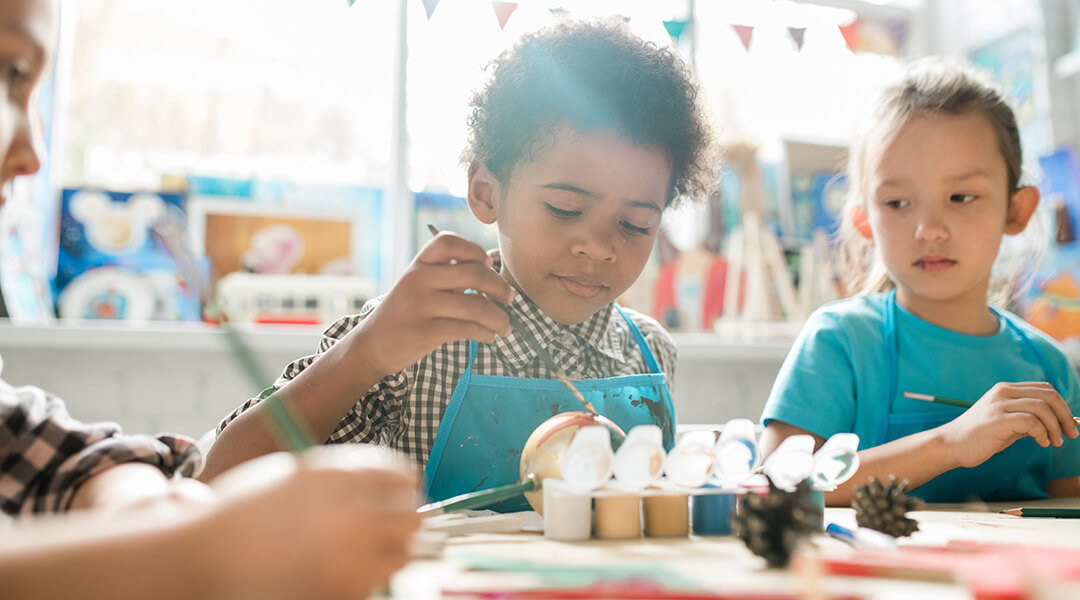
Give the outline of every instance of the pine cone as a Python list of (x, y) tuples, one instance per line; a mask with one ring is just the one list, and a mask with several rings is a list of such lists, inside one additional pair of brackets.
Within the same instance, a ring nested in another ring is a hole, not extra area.
[(852, 502), (852, 506), (855, 510), (857, 524), (861, 527), (867, 527), (897, 537), (909, 536), (919, 528), (916, 521), (906, 516), (906, 512), (919, 509), (924, 505), (921, 500), (905, 495), (909, 483), (906, 479), (900, 480), (894, 475), (890, 475), (888, 484), (884, 485), (875, 477), (871, 477), (866, 485), (855, 487), (855, 498)]
[(821, 510), (810, 500), (810, 482), (803, 482), (791, 493), (775, 486), (770, 479), (768, 495), (763, 496), (753, 493), (746, 493), (740, 500), (739, 507), (730, 518), (733, 534), (743, 540), (753, 553), (764, 558), (770, 568), (782, 568), (787, 566), (799, 540), (820, 529)]

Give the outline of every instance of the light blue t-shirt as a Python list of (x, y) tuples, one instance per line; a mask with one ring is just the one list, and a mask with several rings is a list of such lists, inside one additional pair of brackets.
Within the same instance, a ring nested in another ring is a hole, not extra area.
[[(762, 415), (763, 424), (776, 419), (826, 438), (839, 432), (855, 432), (860, 438), (861, 450), (941, 425), (956, 417), (965, 409), (904, 398), (904, 391), (975, 401), (998, 382), (1046, 381), (1055, 385), (1075, 414), (1080, 414), (1080, 382), (1059, 344), (1011, 313), (999, 310), (1000, 329), (991, 336), (973, 336), (950, 331), (920, 319), (895, 302), (896, 365), (887, 347), (883, 327), (888, 295), (876, 294), (829, 303), (813, 313), (782, 365)], [(1080, 475), (1080, 440), (1065, 439), (1061, 448), (1042, 448), (1031, 438), (1022, 438), (978, 467), (954, 469), (913, 490), (913, 495), (932, 502), (956, 502), (979, 498), (987, 501), (1044, 498), (1049, 480)], [(887, 399), (891, 370), (896, 367), (895, 395)]]

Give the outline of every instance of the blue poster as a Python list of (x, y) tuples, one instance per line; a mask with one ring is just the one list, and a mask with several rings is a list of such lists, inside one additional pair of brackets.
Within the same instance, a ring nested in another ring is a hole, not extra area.
[(58, 314), (63, 318), (184, 321), (201, 319), (201, 304), (196, 283), (190, 279), (195, 274), (183, 273), (167, 249), (151, 235), (151, 224), (172, 214), (175, 222), (183, 223), (184, 196), (180, 194), (158, 193), (131, 193), (85, 189), (65, 189), (62, 193), (59, 249), (54, 290), (57, 295)]

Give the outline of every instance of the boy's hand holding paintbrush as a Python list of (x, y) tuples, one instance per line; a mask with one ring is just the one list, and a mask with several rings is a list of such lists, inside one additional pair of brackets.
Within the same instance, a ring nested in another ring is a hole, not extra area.
[[(491, 268), (491, 260), (482, 247), (448, 231), (439, 235), (425, 245), (387, 295), (359, 324), (281, 389), (289, 411), (316, 440), (326, 440), (342, 418), (368, 390), (385, 376), (402, 370), (445, 343), (466, 338), (490, 344), (497, 336), (508, 336), (511, 330), (509, 318), (496, 302), (511, 302), (514, 293), (510, 285)], [(209, 452), (200, 479), (208, 480), (233, 465), (282, 448), (277, 435), (266, 426), (273, 421), (260, 415), (274, 406), (264, 402), (239, 416), (221, 433)], [(469, 288), (481, 294), (464, 294)]]
[[(349, 337), (367, 336), (374, 342), (367, 344), (371, 362), (384, 375), (402, 370), (445, 343), (466, 339), (490, 344), (498, 336), (507, 337), (512, 328), (508, 316), (493, 300), (506, 304), (513, 300), (514, 289), (491, 268), (492, 260), (482, 247), (451, 232), (445, 232), (438, 235), (424, 246), (382, 302), (356, 328)], [(480, 293), (476, 294), (463, 294), (467, 288)]]

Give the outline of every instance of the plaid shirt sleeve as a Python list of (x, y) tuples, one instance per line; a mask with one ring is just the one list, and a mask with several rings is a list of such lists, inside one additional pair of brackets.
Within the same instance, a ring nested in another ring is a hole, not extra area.
[[(402, 428), (402, 408), (409, 389), (407, 372), (400, 372), (383, 378), (346, 413), (327, 442), (345, 442), (388, 443), (394, 431)], [(217, 428), (218, 435), (241, 414), (284, 386), (312, 364), (372, 312), (384, 297), (378, 297), (367, 302), (358, 314), (343, 316), (325, 330), (316, 353), (299, 358), (288, 364), (273, 385), (245, 402), (224, 419)]]
[(193, 440), (179, 436), (124, 435), (116, 423), (81, 423), (71, 417), (60, 399), (34, 387), (13, 387), (0, 380), (0, 510), (10, 515), (59, 512), (66, 510), (79, 486), (98, 473), (121, 463), (140, 462), (154, 465), (167, 475), (191, 475), (202, 460)]

